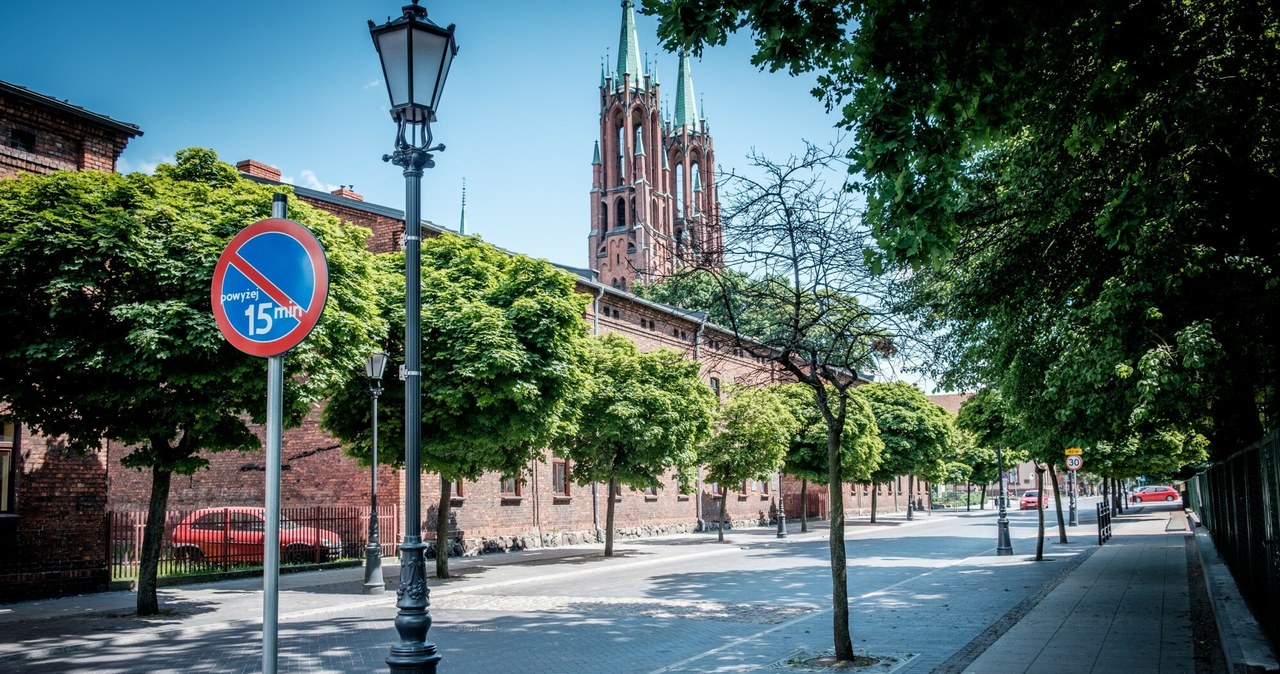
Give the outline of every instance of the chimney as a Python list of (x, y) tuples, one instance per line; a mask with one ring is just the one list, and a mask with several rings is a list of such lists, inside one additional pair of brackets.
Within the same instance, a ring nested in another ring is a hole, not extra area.
[(279, 182), (281, 178), (281, 173), (279, 169), (250, 159), (240, 161), (236, 164), (236, 168), (240, 173), (255, 177), (266, 179)]
[(353, 185), (341, 185), (338, 189), (330, 192), (332, 195), (357, 201), (364, 201), (363, 196), (353, 191)]

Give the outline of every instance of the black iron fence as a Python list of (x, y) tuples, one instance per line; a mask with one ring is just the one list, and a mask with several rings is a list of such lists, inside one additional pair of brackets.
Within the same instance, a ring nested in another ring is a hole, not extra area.
[(1280, 541), (1275, 540), (1280, 531), (1280, 429), (1255, 444), (1214, 465), (1188, 482), (1188, 504), (1211, 533), (1215, 546), (1230, 569), (1246, 601), (1273, 644), (1280, 644)]
[[(264, 555), (265, 519), (262, 508), (229, 506), (188, 511), (169, 511), (166, 515), (158, 573), (160, 577), (195, 575), (261, 567)], [(363, 559), (368, 541), (369, 506), (315, 506), (281, 509), (280, 543), (282, 564), (312, 564), (348, 559)], [(147, 516), (146, 511), (113, 511), (108, 514), (108, 550), (113, 580), (132, 580), (138, 577), (144, 530)], [(400, 535), (398, 505), (380, 505), (378, 514), (379, 540), (383, 556), (394, 554)]]

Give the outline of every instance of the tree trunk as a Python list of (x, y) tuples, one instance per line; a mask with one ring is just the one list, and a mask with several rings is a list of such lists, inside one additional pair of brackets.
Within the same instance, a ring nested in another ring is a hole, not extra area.
[(435, 561), (437, 578), (442, 579), (449, 578), (448, 562), (450, 549), (449, 540), (449, 517), (451, 506), (450, 481), (441, 476), (441, 492), (436, 521), (436, 548)]
[(807, 523), (808, 497), (807, 498), (808, 488), (808, 482), (807, 478), (802, 478), (801, 507), (801, 533), (808, 532)]
[(1044, 502), (1044, 476), (1045, 468), (1036, 463), (1036, 478), (1038, 505), (1037, 509), (1038, 521), (1038, 533), (1035, 561), (1043, 561), (1043, 555), (1045, 532), (1045, 521), (1043, 504)]
[(608, 483), (606, 498), (607, 503), (606, 514), (605, 547), (604, 556), (609, 557), (613, 556), (614, 544), (614, 530), (616, 501), (615, 497), (616, 487), (616, 478), (611, 477)]
[(172, 472), (158, 467), (152, 467), (152, 486), (141, 550), (136, 602), (136, 611), (138, 616), (151, 616), (159, 613), (157, 590), (158, 567), (161, 554)]
[(727, 484), (721, 482), (721, 493), (720, 506), (718, 518), (718, 542), (724, 543), (724, 528), (727, 506)]
[(1062, 506), (1062, 497), (1053, 463), (1049, 463), (1048, 468), (1050, 479), (1053, 485), (1057, 515), (1056, 517), (1059, 531), (1059, 543), (1064, 544), (1068, 543), (1065, 521)]
[(971, 500), (972, 482), (968, 481), (966, 483), (966, 512), (971, 512)]
[(828, 481), (830, 505), (830, 524), (829, 541), (833, 594), (833, 638), (835, 660), (842, 662), (852, 662), (855, 658), (850, 632), (847, 575), (847, 561), (845, 545), (845, 518), (843, 500), (843, 483), (842, 479), (840, 437), (843, 430), (842, 425), (837, 428), (828, 427)]
[(871, 482), (871, 500), (870, 523), (874, 524), (876, 522), (878, 495), (878, 490), (875, 483)]

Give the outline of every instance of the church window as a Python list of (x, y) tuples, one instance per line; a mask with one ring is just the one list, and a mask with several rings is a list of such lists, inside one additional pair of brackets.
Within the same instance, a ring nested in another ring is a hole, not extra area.
[(607, 204), (602, 200), (600, 205), (599, 222), (599, 232), (602, 234), (608, 230), (608, 209)]
[(464, 497), (462, 481), (449, 481), (445, 483), (450, 497), (455, 499)]
[(615, 289), (619, 287), (619, 281), (617, 278), (613, 278), (611, 282), (611, 286), (615, 288)]
[(625, 184), (625, 148), (626, 142), (624, 125), (619, 124), (616, 129), (617, 156), (616, 163), (617, 185), (621, 185)]
[(627, 226), (626, 215), (626, 210), (625, 199), (620, 197), (615, 202), (615, 222), (612, 223), (611, 229), (625, 228)]
[(633, 243), (628, 243), (627, 250), (628, 254), (632, 254), (636, 253), (636, 245)]
[(678, 222), (684, 220), (685, 214), (684, 166), (680, 163), (675, 163), (675, 169), (672, 173), (673, 179), (672, 192), (675, 196), (674, 203), (674, 210), (673, 219)]
[(718, 400), (720, 398), (721, 384), (719, 378), (713, 377), (709, 381), (709, 386)]
[(603, 257), (607, 256), (607, 252), (606, 247), (602, 246), (599, 250), (597, 256), (598, 257)]
[(521, 483), (519, 479), (513, 477), (509, 478), (501, 478), (500, 490), (502, 497), (517, 497), (521, 496)]

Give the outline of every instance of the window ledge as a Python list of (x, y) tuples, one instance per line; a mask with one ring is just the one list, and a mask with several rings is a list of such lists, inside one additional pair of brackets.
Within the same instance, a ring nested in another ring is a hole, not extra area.
[(464, 506), (465, 498), (461, 497), (450, 497), (450, 507), (459, 507)]
[(749, 496), (746, 494), (738, 494), (737, 497), (738, 501), (740, 502), (748, 500)]
[(560, 495), (555, 495), (552, 499), (553, 504), (569, 504), (572, 500), (572, 496)]
[(682, 502), (691, 500), (689, 495), (683, 495), (683, 494), (677, 496), (677, 500)]
[(522, 496), (502, 496), (500, 504), (504, 506), (516, 506), (522, 503)]
[(645, 501), (648, 502), (654, 502), (658, 501), (659, 496), (653, 495), (646, 495), (645, 497)]

